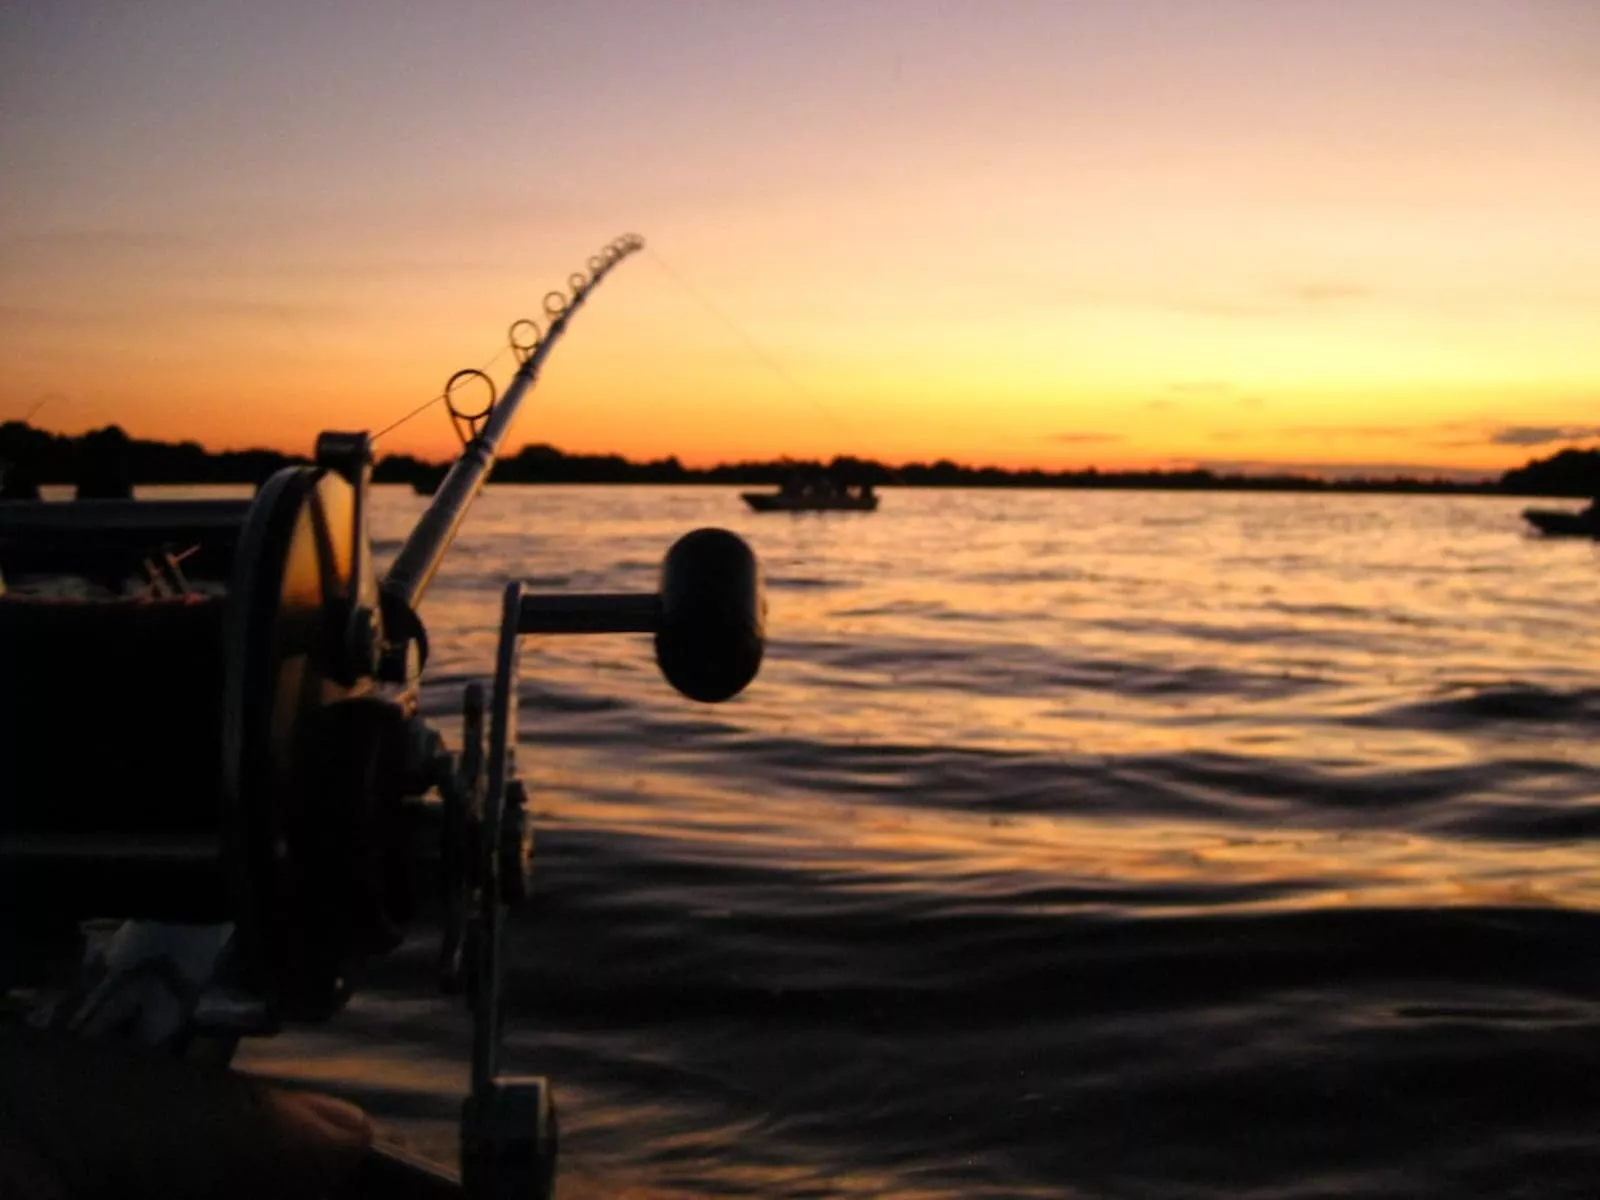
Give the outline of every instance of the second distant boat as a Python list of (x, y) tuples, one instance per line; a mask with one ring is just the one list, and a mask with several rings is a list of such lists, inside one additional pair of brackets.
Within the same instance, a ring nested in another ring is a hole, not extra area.
[(1600, 506), (1592, 505), (1587, 509), (1577, 512), (1557, 510), (1529, 509), (1523, 511), (1522, 516), (1546, 536), (1571, 536), (1600, 538)]

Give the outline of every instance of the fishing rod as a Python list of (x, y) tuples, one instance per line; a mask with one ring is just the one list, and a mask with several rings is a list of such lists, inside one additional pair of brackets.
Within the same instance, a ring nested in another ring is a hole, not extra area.
[[(544, 297), (544, 310), (552, 322), (542, 337), (536, 324), (524, 318), (512, 324), (507, 339), (522, 362), (502, 396), (494, 398), (493, 384), (481, 370), (472, 367), (458, 372), (447, 382), (443, 395), (458, 433), (482, 420), (482, 429), (472, 438), (463, 437), (464, 451), (449, 469), (428, 508), (404, 544), (384, 579), (383, 593), (415, 609), (472, 502), (487, 479), (502, 444), (516, 418), (522, 400), (537, 380), (538, 372), (571, 321), (600, 282), (628, 256), (644, 248), (644, 239), (631, 233), (607, 245), (600, 254), (589, 260), (590, 275), (574, 274), (569, 278), (570, 295), (555, 290)], [(471, 377), (488, 381), (492, 394), (488, 407), (477, 413), (462, 413), (451, 401), (456, 386)]]
[[(349, 1000), (365, 963), (398, 947), (429, 896), (440, 901), (437, 983), (446, 994), (465, 993), (472, 1014), (471, 1091), (462, 1107), (459, 1178), (375, 1149), (363, 1169), (375, 1195), (550, 1196), (555, 1183), (555, 1110), (547, 1081), (501, 1071), (502, 936), (508, 914), (529, 895), (533, 829), (516, 762), (521, 639), (530, 634), (651, 633), (660, 671), (684, 697), (711, 704), (736, 696), (757, 674), (764, 649), (765, 602), (760, 569), (747, 543), (723, 529), (693, 529), (667, 549), (655, 593), (534, 593), (516, 579), (506, 583), (492, 683), (472, 682), (463, 693), (461, 746), (453, 751), (419, 711), (429, 640), (419, 610), (548, 355), (599, 283), (644, 242), (632, 234), (609, 244), (545, 302), (548, 332), (518, 320), (508, 334), (520, 366), (501, 396), (480, 369), (455, 374), (442, 394), (463, 448), (386, 572), (374, 569), (369, 524), (373, 434), (323, 432), (312, 463), (274, 473), (251, 500), (0, 502), (0, 932), (10, 939), (0, 961), (4, 996), (29, 998), (30, 1021), (61, 1034), (137, 1041), (182, 1056), (229, 1060), (240, 1037), (274, 1035), (289, 1021), (327, 1021)], [(490, 403), (464, 412), (453, 397), (459, 383), (488, 381)], [(89, 938), (84, 921), (112, 919)]]

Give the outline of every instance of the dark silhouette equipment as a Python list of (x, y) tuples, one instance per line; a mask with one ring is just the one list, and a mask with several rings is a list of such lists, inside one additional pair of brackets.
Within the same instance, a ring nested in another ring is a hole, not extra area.
[[(8, 775), (0, 812), (0, 964), (9, 997), (47, 1030), (0, 1042), (0, 1075), (39, 1078), (56, 1054), (66, 1079), (98, 1051), (109, 1089), (125, 1088), (132, 1125), (153, 1121), (138, 1100), (150, 1053), (226, 1063), (240, 1037), (272, 1035), (287, 1021), (326, 1021), (349, 999), (365, 962), (398, 946), (427, 891), (443, 899), (438, 984), (466, 997), (473, 1015), (471, 1091), (462, 1108), (459, 1177), (382, 1148), (362, 1148), (340, 1195), (550, 1196), (557, 1151), (554, 1100), (546, 1080), (504, 1073), (500, 1045), (502, 930), (508, 912), (526, 899), (532, 843), (527, 797), (516, 773), (519, 650), (525, 634), (652, 633), (661, 672), (686, 697), (711, 704), (736, 696), (756, 675), (763, 657), (765, 606), (760, 569), (748, 545), (726, 530), (693, 530), (667, 550), (655, 594), (539, 594), (509, 582), (491, 683), (466, 687), (462, 746), (452, 751), (423, 718), (418, 698), (429, 652), (421, 605), (545, 358), (595, 287), (643, 241), (631, 235), (611, 244), (545, 304), (547, 331), (519, 321), (511, 335), (520, 366), (504, 392), (467, 409), (448, 386), (444, 398), (464, 446), (385, 575), (375, 570), (369, 525), (373, 440), (367, 433), (322, 433), (310, 462), (277, 469), (249, 502), (131, 500), (122, 431), (86, 440), (77, 502), (0, 504), (0, 756)], [(239, 1098), (229, 1085), (177, 1088), (178, 1073), (156, 1088), (180, 1099), (171, 1121), (204, 1121), (183, 1103), (226, 1108)], [(329, 1117), (345, 1133), (283, 1145), (349, 1148), (349, 1119)], [(260, 1116), (291, 1125), (314, 1117), (269, 1103)], [(108, 1162), (119, 1129), (88, 1133)], [(0, 1153), (0, 1174), (29, 1167)], [(256, 1181), (234, 1177), (227, 1186), (243, 1195)]]

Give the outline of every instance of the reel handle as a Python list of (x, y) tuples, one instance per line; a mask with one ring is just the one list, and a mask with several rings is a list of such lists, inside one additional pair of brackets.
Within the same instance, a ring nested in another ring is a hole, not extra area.
[(764, 649), (766, 604), (759, 565), (747, 542), (727, 530), (703, 527), (680, 538), (664, 557), (658, 593), (527, 594), (521, 597), (517, 615), (517, 634), (654, 633), (657, 664), (670, 684), (687, 698), (713, 704), (736, 696), (758, 673)]
[[(765, 602), (759, 566), (748, 544), (728, 531), (706, 528), (686, 534), (667, 551), (657, 594), (527, 595), (515, 581), (506, 588), (487, 731), (474, 715), (482, 693), (468, 696), (465, 772), (446, 796), (446, 835), (468, 851), (456, 855), (454, 889), (464, 902), (452, 909), (440, 960), (446, 987), (465, 982), (473, 1012), (472, 1087), (461, 1114), (462, 1175), (470, 1196), (549, 1196), (554, 1177), (557, 1120), (545, 1080), (501, 1073), (503, 936), (508, 910), (527, 899), (527, 869), (532, 850), (525, 792), (516, 777), (520, 640), (529, 633), (654, 633), (657, 662), (669, 682), (688, 698), (710, 703), (731, 699), (756, 676), (764, 646)], [(480, 758), (477, 747), (486, 731), (488, 748)]]

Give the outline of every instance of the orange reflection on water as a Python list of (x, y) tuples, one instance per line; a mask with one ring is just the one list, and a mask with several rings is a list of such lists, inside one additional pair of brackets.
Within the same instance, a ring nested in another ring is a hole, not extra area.
[(640, 779), (639, 799), (596, 796), (560, 786), (551, 772), (540, 772), (543, 827), (605, 830), (608, 838), (639, 842), (638, 856), (654, 863), (738, 864), (758, 854), (796, 876), (784, 906), (803, 910), (900, 893), (922, 896), (940, 913), (989, 908), (1039, 916), (1101, 914), (1128, 917), (1171, 917), (1213, 912), (1280, 911), (1344, 906), (1529, 905), (1600, 907), (1600, 887), (1591, 850), (1581, 843), (1512, 845), (1377, 828), (1271, 830), (1226, 822), (1063, 814), (980, 814), (925, 811), (764, 796), (759, 805), (708, 795), (669, 776)]

